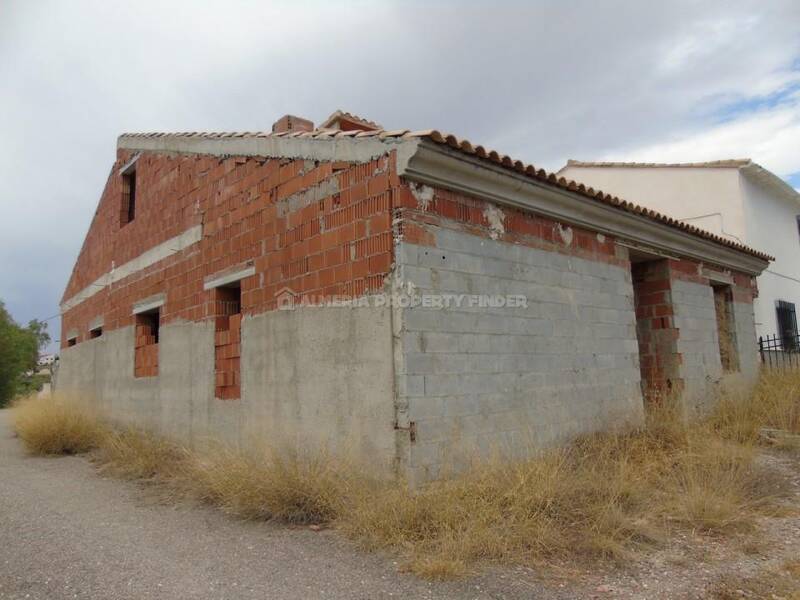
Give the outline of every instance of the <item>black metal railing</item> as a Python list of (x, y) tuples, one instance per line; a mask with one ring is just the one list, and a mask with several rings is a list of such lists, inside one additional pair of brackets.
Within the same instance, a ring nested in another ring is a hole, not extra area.
[(759, 337), (759, 351), (763, 365), (768, 368), (784, 369), (791, 368), (800, 368), (800, 334), (793, 334), (789, 335), (780, 335), (776, 334)]

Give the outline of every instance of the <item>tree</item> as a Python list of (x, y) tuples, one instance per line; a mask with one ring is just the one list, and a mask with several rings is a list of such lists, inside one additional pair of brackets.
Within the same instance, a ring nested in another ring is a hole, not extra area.
[(49, 343), (50, 337), (47, 331), (47, 324), (36, 320), (30, 321), (28, 327), (23, 328), (16, 323), (6, 309), (4, 303), (0, 300), (0, 407), (4, 406), (21, 390), (25, 388), (26, 374), (35, 371), (40, 349)]

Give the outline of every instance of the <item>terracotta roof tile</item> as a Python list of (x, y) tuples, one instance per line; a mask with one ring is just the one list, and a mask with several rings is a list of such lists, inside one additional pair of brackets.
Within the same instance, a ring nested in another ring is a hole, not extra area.
[[(120, 138), (146, 137), (197, 137), (210, 138), (233, 137), (300, 137), (311, 139), (327, 140), (346, 137), (355, 139), (379, 137), (382, 141), (409, 139), (426, 139), (441, 145), (445, 145), (458, 151), (496, 164), (522, 174), (532, 179), (579, 195), (593, 201), (600, 202), (719, 244), (757, 257), (764, 260), (775, 260), (770, 255), (706, 231), (688, 223), (676, 220), (671, 217), (573, 181), (509, 157), (451, 134), (445, 134), (434, 129), (415, 131), (409, 131), (404, 129), (387, 131), (382, 129), (341, 131), (337, 129), (322, 128), (309, 132), (276, 133), (268, 132), (246, 133), (203, 133), (181, 134), (155, 133), (124, 133)], [(568, 161), (570, 166), (659, 166), (682, 167), (739, 167), (750, 163), (749, 159), (730, 160), (699, 163), (681, 163), (669, 164), (647, 163), (585, 163), (578, 161)], [(342, 114), (355, 118), (347, 112)]]
[(750, 158), (743, 158), (739, 159), (728, 159), (712, 161), (679, 163), (658, 163), (636, 162), (594, 161), (584, 161), (569, 159), (566, 166), (585, 167), (615, 167), (638, 168), (652, 168), (656, 167), (667, 168), (737, 168), (748, 165), (752, 162)]

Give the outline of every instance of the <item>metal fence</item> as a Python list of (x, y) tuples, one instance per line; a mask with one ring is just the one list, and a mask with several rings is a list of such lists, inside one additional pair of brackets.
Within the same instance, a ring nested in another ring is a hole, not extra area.
[(759, 337), (759, 350), (762, 363), (765, 367), (777, 369), (800, 368), (800, 334), (784, 335), (775, 334)]

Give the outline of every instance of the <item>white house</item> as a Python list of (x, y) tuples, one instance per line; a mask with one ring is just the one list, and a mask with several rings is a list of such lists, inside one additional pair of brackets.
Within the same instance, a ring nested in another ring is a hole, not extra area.
[(56, 359), (55, 354), (49, 353), (47, 354), (41, 354), (36, 362), (39, 367), (48, 367), (53, 365)]
[(791, 348), (798, 348), (797, 308), (800, 304), (800, 194), (781, 178), (749, 159), (734, 159), (710, 162), (673, 164), (570, 161), (559, 171), (559, 175), (618, 196), (772, 255), (776, 258), (758, 279), (759, 296), (755, 303), (756, 330), (759, 336), (779, 334)]

